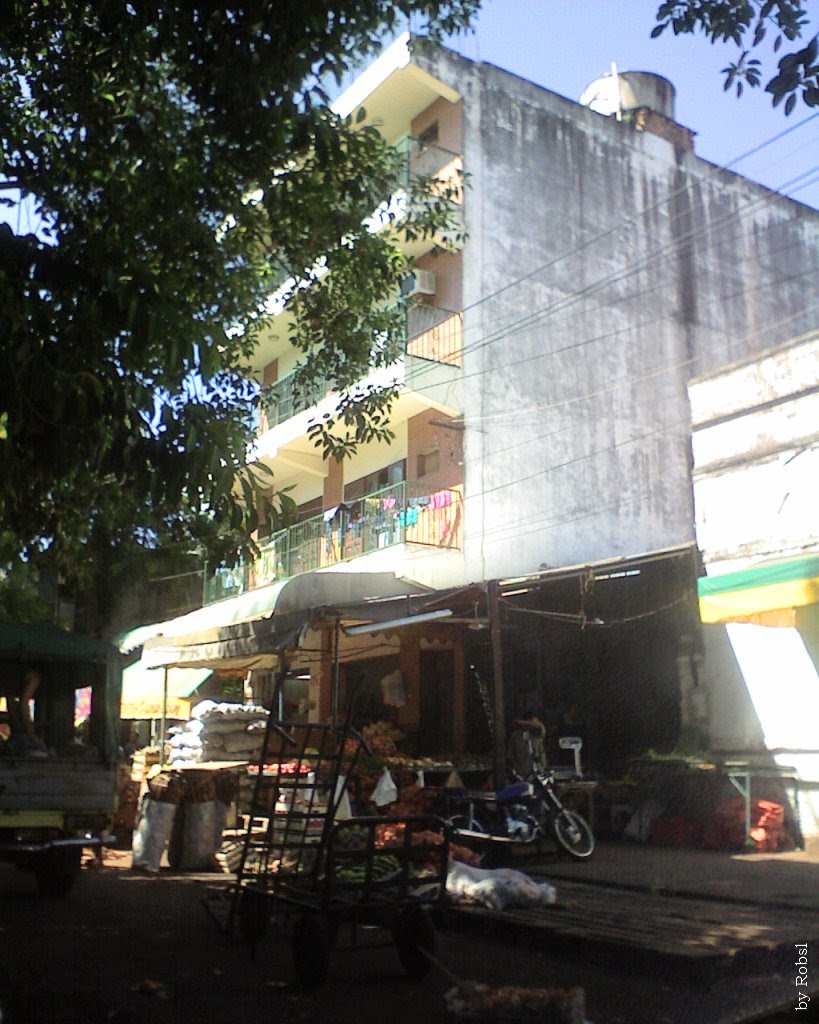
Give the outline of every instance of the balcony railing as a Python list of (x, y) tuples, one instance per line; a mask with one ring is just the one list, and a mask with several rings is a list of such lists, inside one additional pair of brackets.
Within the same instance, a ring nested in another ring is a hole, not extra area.
[(409, 186), (411, 178), (437, 178), (448, 184), (459, 181), (462, 165), (462, 157), (458, 154), (431, 143), (426, 143), (412, 136), (405, 136), (396, 143), (395, 147), (404, 158), (399, 178), (399, 186), (405, 188)]
[(329, 380), (322, 378), (301, 386), (296, 385), (296, 373), (291, 373), (263, 390), (261, 398), (261, 408), (266, 420), (266, 429), (271, 429), (290, 418), (314, 406), (332, 390)]
[(463, 333), (462, 326), (463, 319), (462, 314), (424, 304), (414, 304), (407, 309), (407, 332), (406, 351), (408, 355), (457, 366), (462, 366)]
[[(462, 314), (424, 304), (413, 304), (406, 309), (404, 349), (408, 355), (457, 366), (461, 366), (462, 340)], [(332, 391), (331, 383), (324, 378), (296, 387), (296, 373), (291, 373), (263, 390), (260, 402), (264, 418), (263, 429), (271, 429), (290, 418), (314, 406)]]
[(312, 570), (328, 566), (395, 545), (408, 543), (459, 551), (462, 541), (462, 500), (460, 492), (454, 489), (420, 492), (417, 484), (402, 482), (339, 506), (335, 509), (276, 533), (260, 546), (260, 554), (255, 560), (230, 569), (220, 568), (212, 576), (206, 573), (203, 600), (205, 604), (236, 595)]

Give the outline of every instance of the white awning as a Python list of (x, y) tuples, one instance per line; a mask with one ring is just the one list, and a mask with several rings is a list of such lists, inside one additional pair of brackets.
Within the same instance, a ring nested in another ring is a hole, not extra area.
[(166, 689), (166, 670), (150, 668), (139, 660), (123, 670), (123, 684), (120, 717), (124, 719), (159, 719), (163, 717), (187, 719), (189, 715), (192, 695), (213, 673), (210, 669), (167, 668), (167, 694)]

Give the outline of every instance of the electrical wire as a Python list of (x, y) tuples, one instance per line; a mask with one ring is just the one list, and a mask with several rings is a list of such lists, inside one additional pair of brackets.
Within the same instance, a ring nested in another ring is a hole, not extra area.
[[(696, 239), (757, 210), (782, 199), (781, 193), (764, 193), (753, 198), (738, 212), (727, 213), (720, 218), (672, 239), (637, 262), (629, 265), (625, 271), (609, 274), (579, 290), (574, 291), (533, 310), (517, 320), (510, 321), (476, 341), (464, 346), (463, 355), (471, 354), (523, 330), (527, 329), (554, 312), (563, 310), (582, 302), (599, 289), (621, 283), (636, 274), (664, 265), (669, 255), (676, 255)], [(413, 375), (407, 375), (407, 383), (417, 385), (418, 379), (433, 372), (434, 368), (424, 364)], [(819, 164), (792, 180), (803, 180), (808, 175), (813, 175), (806, 184), (819, 180)], [(574, 251), (557, 258), (554, 262), (574, 255)], [(660, 290), (655, 285), (652, 290)], [(492, 372), (488, 369), (479, 372)]]
[[(662, 264), (669, 253), (691, 244), (697, 237), (714, 231), (725, 224), (745, 216), (770, 203), (778, 203), (782, 197), (781, 192), (766, 191), (745, 204), (739, 213), (734, 211), (675, 238), (671, 242), (647, 255), (638, 266), (630, 266), (623, 272), (614, 273), (594, 282), (578, 293), (549, 302), (516, 321), (507, 322), (503, 327), (465, 346), (464, 353), (474, 352), (521, 330), (527, 329), (540, 320), (582, 302), (594, 291), (626, 280), (637, 272), (652, 269)], [(563, 253), (464, 308), (468, 310), (485, 303), (561, 261), (581, 252), (596, 241), (602, 240), (638, 221), (653, 210), (671, 202), (677, 197), (721, 174), (725, 168), (716, 166), (711, 175), (692, 182), (640, 212), (638, 216), (627, 218), (571, 250)], [(543, 412), (610, 393), (622, 386), (627, 386), (682, 369), (696, 360), (687, 359), (670, 366), (666, 364), (639, 377), (627, 376), (614, 381), (605, 388), (536, 406), (532, 411)], [(668, 427), (660, 427), (591, 453), (585, 453), (563, 463), (545, 467), (537, 473), (487, 489), (465, 495), (465, 501), (526, 482), (546, 473), (604, 454), (612, 448), (640, 442), (659, 435), (672, 436)], [(593, 339), (583, 339), (562, 348), (529, 356), (509, 365), (519, 365), (534, 359), (546, 358), (633, 330), (635, 325), (631, 324)], [(757, 146), (726, 166), (731, 166), (814, 120), (818, 115), (812, 115)], [(816, 179), (805, 180), (817, 170), (813, 168), (787, 182), (782, 188), (798, 185), (801, 189)], [(798, 319), (815, 307), (808, 307), (784, 319)], [(526, 439), (520, 444), (532, 444), (549, 436), (554, 433)], [(666, 320), (667, 316), (660, 315), (646, 323), (638, 324), (638, 330), (657, 320)], [(491, 367), (462, 376), (471, 377), (491, 372)], [(775, 287), (778, 282), (767, 282), (754, 290)], [(494, 415), (498, 419), (520, 414), (506, 412)], [(408, 383), (416, 383), (417, 376), (408, 376)], [(490, 414), (478, 421), (485, 422), (494, 417)], [(603, 511), (598, 508), (590, 515), (599, 515)], [(760, 328), (751, 333), (758, 338)], [(433, 367), (425, 367), (426, 372), (432, 372)], [(645, 291), (628, 298), (645, 295)], [(773, 329), (769, 324), (764, 330), (769, 331)]]

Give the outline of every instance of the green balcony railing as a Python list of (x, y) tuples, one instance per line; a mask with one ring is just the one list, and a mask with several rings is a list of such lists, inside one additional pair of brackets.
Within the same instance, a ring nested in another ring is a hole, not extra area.
[(309, 571), (325, 567), (398, 544), (409, 543), (459, 551), (462, 541), (462, 501), (460, 491), (455, 489), (425, 490), (418, 485), (401, 482), (339, 506), (335, 509), (278, 532), (262, 543), (257, 559), (230, 568), (224, 567), (211, 574), (205, 573), (204, 604), (240, 594)]

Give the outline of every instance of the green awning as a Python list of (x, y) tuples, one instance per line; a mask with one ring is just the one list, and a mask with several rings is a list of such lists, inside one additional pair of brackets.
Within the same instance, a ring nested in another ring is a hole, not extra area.
[(65, 630), (53, 625), (9, 622), (0, 622), (0, 659), (12, 658), (22, 660), (103, 663), (118, 661), (117, 649), (109, 642)]
[(738, 621), (760, 621), (759, 616), (770, 616), (776, 613), (792, 613), (793, 609), (819, 603), (819, 554), (803, 556), (761, 563), (741, 570), (712, 577), (702, 577), (697, 581), (701, 622), (716, 623)]

